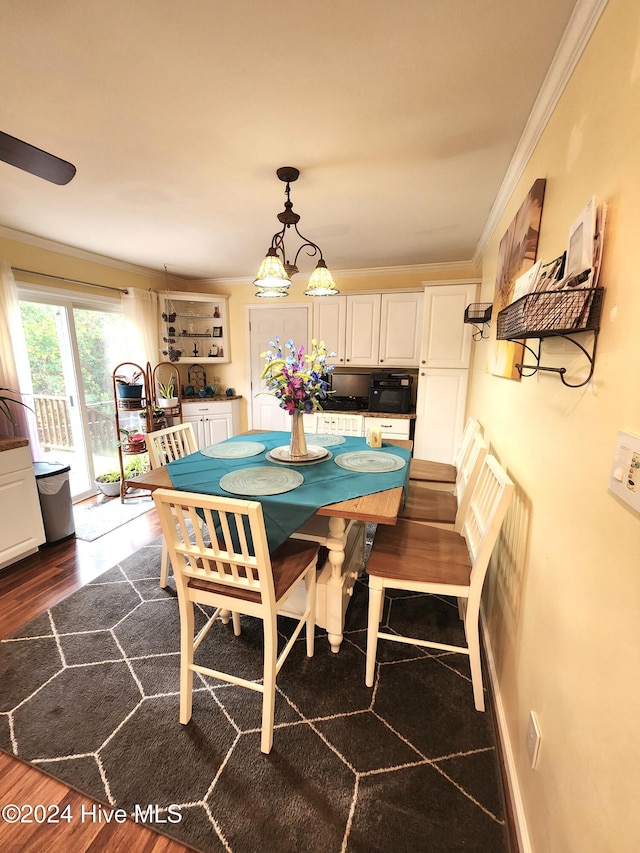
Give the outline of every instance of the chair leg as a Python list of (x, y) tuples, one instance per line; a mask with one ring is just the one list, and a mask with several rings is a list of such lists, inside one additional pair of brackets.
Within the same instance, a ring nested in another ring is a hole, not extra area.
[(383, 588), (381, 580), (370, 576), (369, 581), (369, 596), (366, 661), (365, 685), (369, 687), (373, 687), (376, 658), (379, 624), (381, 620), (383, 600)]
[(168, 581), (168, 577), (169, 559), (168, 550), (164, 536), (162, 542), (161, 563), (160, 588), (166, 588)]
[(234, 611), (232, 614), (232, 619), (234, 634), (236, 636), (240, 636), (241, 634), (240, 614)]
[(313, 566), (307, 572), (305, 576), (306, 598), (306, 602), (309, 613), (306, 623), (306, 652), (308, 657), (313, 657), (314, 653), (315, 631), (315, 627), (316, 615), (315, 611), (316, 589), (316, 564), (314, 560)]
[(181, 650), (180, 655), (180, 720), (181, 724), (187, 724), (191, 718), (192, 711), (193, 671), (191, 667), (194, 659), (194, 605), (191, 601), (184, 602), (180, 601)]
[(268, 754), (272, 749), (275, 703), (276, 668), (277, 656), (277, 627), (275, 613), (271, 618), (263, 620), (264, 640), (263, 702), (262, 709), (261, 752)]
[(467, 603), (465, 623), (465, 630), (469, 655), (475, 707), (479, 711), (485, 711), (485, 706), (480, 652), (479, 631), (479, 613), (477, 607), (471, 606)]

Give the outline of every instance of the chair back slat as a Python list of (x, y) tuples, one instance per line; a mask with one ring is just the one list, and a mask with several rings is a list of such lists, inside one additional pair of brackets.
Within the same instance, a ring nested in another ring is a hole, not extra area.
[(478, 429), (471, 436), (466, 452), (457, 469), (455, 492), (458, 505), (456, 516), (456, 529), (460, 529), (466, 514), (472, 492), (480, 473), (485, 458), (489, 448)]
[(319, 414), (316, 416), (315, 431), (319, 434), (331, 434), (361, 436), (363, 433), (362, 417), (351, 417), (347, 415), (323, 415)]
[(465, 538), (469, 552), (472, 566), (471, 579), (471, 586), (480, 593), (492, 551), (514, 490), (514, 485), (504, 470), (492, 455), (487, 454), (484, 461), (476, 483), (471, 494), (461, 531)]
[(199, 495), (172, 490), (158, 489), (153, 494), (172, 561), (177, 584), (187, 584), (189, 577), (254, 592), (273, 601), (275, 597), (271, 564), (265, 530), (261, 504), (255, 501)]
[(191, 423), (184, 423), (146, 434), (146, 443), (150, 458), (150, 464), (153, 469), (163, 466), (170, 462), (196, 452), (198, 449), (194, 431)]
[(460, 443), (455, 453), (453, 463), (458, 470), (461, 467), (475, 435), (481, 435), (482, 431), (479, 422), (473, 418), (467, 418)]

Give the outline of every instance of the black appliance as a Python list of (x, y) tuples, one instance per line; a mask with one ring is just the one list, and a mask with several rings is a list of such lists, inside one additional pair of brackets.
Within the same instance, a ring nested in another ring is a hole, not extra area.
[(387, 413), (406, 414), (411, 411), (411, 388), (413, 379), (410, 374), (402, 374), (385, 371), (372, 374), (372, 382), (369, 392), (369, 401), (368, 405), (369, 411)]
[(335, 411), (358, 411), (367, 409), (369, 389), (371, 382), (371, 373), (339, 373), (335, 372), (331, 374), (331, 393), (326, 401), (323, 401), (323, 409)]

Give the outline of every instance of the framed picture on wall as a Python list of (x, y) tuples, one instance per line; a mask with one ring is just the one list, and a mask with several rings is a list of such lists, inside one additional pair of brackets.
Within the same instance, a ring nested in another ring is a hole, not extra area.
[(570, 277), (591, 269), (593, 265), (594, 241), (596, 229), (596, 211), (595, 198), (592, 198), (570, 228), (565, 277)]
[[(535, 181), (500, 242), (497, 264), (493, 314), (495, 316), (512, 302), (516, 281), (534, 265), (536, 259), (546, 179), (540, 178)], [(496, 341), (492, 372), (496, 375), (519, 380), (520, 375), (515, 366), (518, 361), (522, 361), (523, 345), (507, 341)]]

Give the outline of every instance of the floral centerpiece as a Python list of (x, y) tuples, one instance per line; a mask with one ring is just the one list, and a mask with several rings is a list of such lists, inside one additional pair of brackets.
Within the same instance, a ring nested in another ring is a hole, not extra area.
[(328, 397), (328, 375), (333, 371), (333, 366), (327, 365), (326, 360), (328, 354), (324, 342), (312, 341), (312, 350), (306, 354), (304, 346), (296, 347), (292, 339), (286, 342), (286, 348), (290, 354), (284, 355), (278, 336), (269, 344), (273, 349), (261, 354), (266, 363), (261, 375), (262, 379), (266, 381), (267, 391), (280, 400), (280, 406), (292, 415), (290, 454), (292, 459), (303, 459), (307, 454), (306, 441), (304, 435), (302, 414), (322, 409), (320, 403)]

